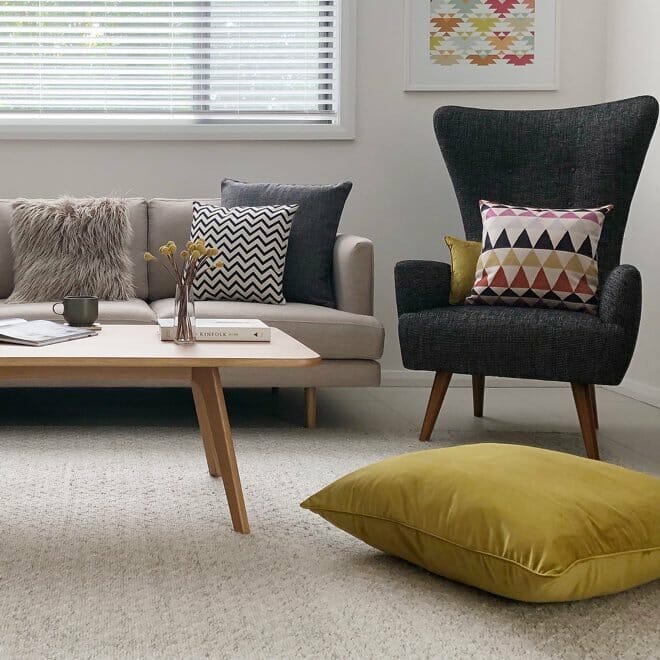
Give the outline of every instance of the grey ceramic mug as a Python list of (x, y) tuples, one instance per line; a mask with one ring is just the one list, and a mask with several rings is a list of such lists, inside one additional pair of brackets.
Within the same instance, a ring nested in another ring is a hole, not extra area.
[[(62, 315), (69, 325), (74, 326), (90, 326), (98, 319), (98, 298), (94, 296), (65, 296), (63, 302), (54, 304), (52, 309), (55, 314)], [(62, 312), (56, 309), (57, 305), (62, 305)]]

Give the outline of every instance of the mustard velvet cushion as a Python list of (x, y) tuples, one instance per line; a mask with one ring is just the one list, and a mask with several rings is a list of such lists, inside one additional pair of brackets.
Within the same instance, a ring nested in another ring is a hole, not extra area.
[(660, 578), (660, 479), (606, 463), (537, 448), (499, 444), (477, 444), (417, 452), (387, 459), (347, 475), (307, 499), (301, 506), (317, 513), (336, 526), (380, 550), (399, 557), (437, 574), (508, 598), (531, 602), (573, 601), (618, 592)]
[(445, 236), (444, 240), (450, 251), (451, 261), (451, 277), (449, 303), (453, 305), (462, 304), (470, 294), (475, 280), (476, 270), (482, 247), (480, 242), (462, 240), (451, 236)]

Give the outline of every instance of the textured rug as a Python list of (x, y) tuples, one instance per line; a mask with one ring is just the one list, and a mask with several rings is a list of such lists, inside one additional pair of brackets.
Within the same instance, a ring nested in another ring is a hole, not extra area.
[[(3, 426), (0, 431), (0, 658), (156, 657), (283, 658), (306, 657), (355, 658), (409, 657), (550, 658), (657, 658), (660, 647), (660, 582), (615, 596), (578, 603), (540, 606), (514, 603), (448, 581), (368, 548), (297, 505), (301, 500), (336, 477), (382, 457), (420, 448), (413, 434), (291, 429), (239, 428), (235, 437), (253, 535), (243, 537), (231, 531), (222, 482), (209, 478), (197, 429), (188, 423), (180, 426)], [(534, 443), (576, 451), (578, 437), (532, 437)], [(445, 444), (482, 440), (476, 433), (450, 433)], [(508, 441), (511, 435), (490, 432), (491, 440)]]

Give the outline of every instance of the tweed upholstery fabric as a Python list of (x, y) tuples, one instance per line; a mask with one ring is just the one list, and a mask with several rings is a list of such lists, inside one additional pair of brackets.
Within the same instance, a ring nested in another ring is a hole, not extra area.
[(619, 262), (622, 242), (631, 202), (648, 146), (657, 120), (658, 104), (654, 98), (645, 96), (585, 107), (535, 111), (502, 111), (449, 106), (438, 109), (434, 116), (435, 132), (457, 195), (467, 240), (481, 240), (482, 224), (479, 208), (479, 199), (493, 199), (515, 205), (545, 208), (587, 208), (606, 203), (615, 205), (605, 224), (598, 247), (600, 283)]
[(473, 306), (457, 307), (448, 305), (449, 280), (432, 288), (432, 284), (438, 273), (447, 272), (449, 265), (435, 262), (405, 261), (396, 265), (395, 274), (399, 319), (399, 338), (404, 366), (409, 369), (444, 371), (459, 373), (599, 384), (620, 384), (628, 367), (635, 347), (641, 315), (641, 278), (638, 270), (630, 265), (620, 265), (613, 270), (601, 289), (598, 317), (563, 310), (480, 307)]
[(635, 348), (641, 312), (641, 276), (634, 266), (619, 264), (620, 250), (632, 197), (658, 116), (658, 101), (648, 96), (587, 107), (545, 111), (493, 111), (454, 107), (440, 108), (435, 114), (435, 131), (457, 194), (467, 240), (480, 240), (483, 231), (478, 199), (486, 198), (507, 200), (511, 204), (553, 208), (588, 207), (606, 200), (615, 206), (605, 222), (598, 247), (600, 296), (597, 316), (558, 310), (493, 307), (449, 307), (450, 265), (435, 262), (405, 261), (395, 267), (400, 347), (405, 368), (595, 384), (620, 384)]
[(451, 282), (451, 268), (449, 264), (440, 262), (408, 260), (397, 263), (395, 269), (396, 301), (399, 315), (449, 305), (449, 298)]

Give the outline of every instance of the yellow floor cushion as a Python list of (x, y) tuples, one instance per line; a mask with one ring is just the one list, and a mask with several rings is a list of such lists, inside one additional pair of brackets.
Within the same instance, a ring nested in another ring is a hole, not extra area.
[(624, 468), (563, 453), (530, 447), (500, 444), (477, 444), (417, 452), (390, 458), (347, 475), (307, 499), (301, 506), (315, 512), (336, 526), (380, 550), (402, 558), (438, 574), (509, 598), (532, 602), (572, 601), (614, 593), (660, 578), (660, 479)]

